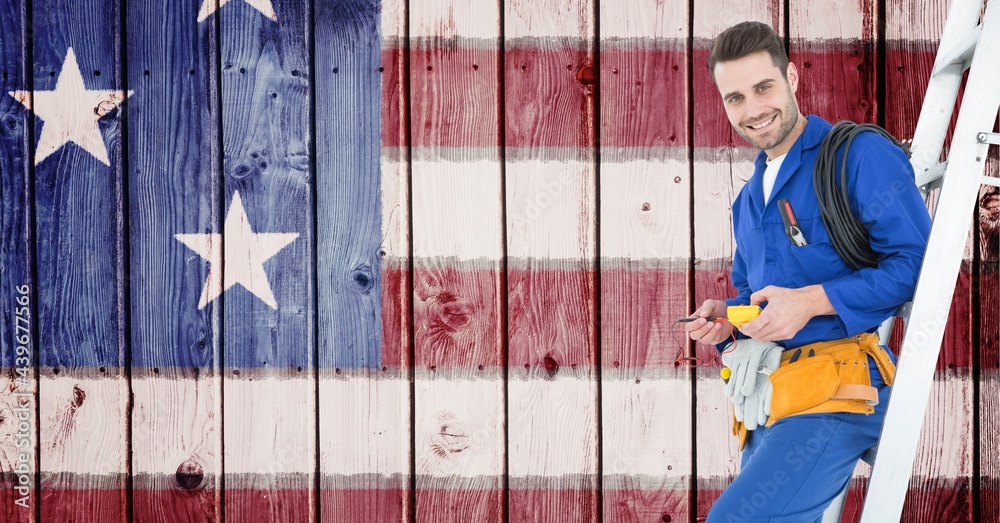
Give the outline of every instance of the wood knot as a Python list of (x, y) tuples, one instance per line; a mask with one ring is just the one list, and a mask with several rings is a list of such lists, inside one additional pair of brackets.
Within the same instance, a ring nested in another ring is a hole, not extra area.
[(589, 66), (581, 66), (577, 72), (577, 80), (584, 85), (592, 85), (596, 83), (597, 77), (596, 71), (593, 67)]
[(74, 386), (73, 391), (73, 397), (72, 404), (74, 409), (79, 408), (83, 404), (86, 397), (86, 393), (81, 389), (77, 386)]
[(444, 457), (449, 454), (460, 453), (468, 448), (470, 444), (467, 427), (450, 412), (444, 411), (437, 414), (438, 428), (431, 438), (431, 447), (433, 452), (440, 457)]
[(179, 465), (175, 474), (175, 479), (179, 487), (186, 490), (193, 490), (198, 488), (202, 485), (204, 478), (204, 473), (202, 465), (197, 461), (193, 459), (188, 459)]
[(366, 294), (371, 291), (375, 284), (375, 278), (373, 272), (370, 267), (365, 264), (354, 269), (352, 273), (351, 278), (357, 287), (358, 291)]
[(559, 369), (559, 365), (555, 359), (548, 355), (544, 358), (543, 363), (546, 371), (549, 377), (551, 378), (555, 376)]

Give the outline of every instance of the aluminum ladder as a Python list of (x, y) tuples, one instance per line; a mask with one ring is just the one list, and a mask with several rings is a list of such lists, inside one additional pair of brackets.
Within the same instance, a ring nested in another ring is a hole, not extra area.
[[(925, 196), (933, 189), (940, 188), (927, 248), (912, 304), (902, 307), (899, 315), (908, 316), (895, 379), (880, 440), (886, 443), (870, 450), (863, 459), (870, 462), (874, 450), (874, 463), (860, 521), (864, 523), (882, 523), (900, 520), (937, 362), (964, 250), (978, 198), (980, 184), (1000, 186), (1000, 179), (984, 176), (988, 147), (1000, 144), (1000, 134), (992, 132), (1000, 107), (1000, 0), (987, 0), (984, 13), (984, 0), (952, 0), (911, 147), (916, 183)], [(965, 69), (969, 71), (947, 162), (939, 162)], [(847, 490), (825, 512), (823, 522), (839, 521)], [(887, 339), (892, 319), (879, 332)]]

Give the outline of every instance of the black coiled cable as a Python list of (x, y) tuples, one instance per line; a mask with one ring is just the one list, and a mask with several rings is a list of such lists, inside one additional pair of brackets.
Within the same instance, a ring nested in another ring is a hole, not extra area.
[[(891, 141), (909, 155), (907, 148), (881, 127), (871, 124), (858, 124), (848, 121), (841, 121), (836, 124), (822, 142), (813, 174), (813, 181), (822, 219), (834, 247), (842, 259), (855, 270), (865, 267), (877, 267), (879, 260), (878, 254), (871, 249), (868, 234), (861, 221), (852, 210), (847, 184), (847, 158), (851, 143), (856, 136), (865, 131), (876, 132)], [(844, 145), (843, 153), (838, 171), (835, 164), (837, 152)]]

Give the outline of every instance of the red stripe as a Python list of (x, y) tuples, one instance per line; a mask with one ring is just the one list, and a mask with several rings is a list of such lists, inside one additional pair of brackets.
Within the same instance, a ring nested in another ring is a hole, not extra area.
[(254, 522), (263, 521), (288, 522), (300, 522), (313, 521), (316, 515), (314, 495), (315, 491), (306, 490), (266, 489), (257, 490), (241, 489), (226, 489), (224, 493), (224, 508), (226, 521)]
[[(508, 493), (509, 501), (509, 521), (546, 521), (589, 522), (601, 520), (597, 491), (593, 489), (546, 489), (522, 490), (511, 488)], [(609, 522), (614, 519), (604, 519)]]
[(407, 521), (409, 509), (409, 494), (407, 490), (374, 488), (363, 490), (322, 490), (321, 495), (321, 521), (325, 522), (350, 523), (384, 523)]
[(405, 356), (409, 350), (409, 325), (412, 299), (408, 270), (398, 262), (383, 264), (381, 277), (382, 281), (382, 363), (384, 367), (397, 368), (404, 366), (406, 362)]
[(8, 477), (9, 471), (4, 471), (4, 477), (0, 478), (0, 521), (14, 523), (26, 523), (30, 521), (34, 521), (35, 507), (37, 507), (38, 499), (34, 489), (34, 475), (29, 473), (28, 477), (30, 482), (30, 490), (27, 495), (27, 499), (20, 501), (27, 504), (28, 509), (16, 503), (22, 496), (14, 490), (17, 480), (16, 476), (12, 475)]
[(499, 523), (504, 510), (503, 492), (489, 484), (494, 481), (489, 479), (489, 483), (484, 481), (481, 489), (474, 490), (462, 489), (420, 489), (418, 483), (418, 489), (416, 493), (416, 522), (458, 522)]
[[(86, 522), (95, 521), (105, 522), (126, 521), (127, 493), (123, 483), (120, 489), (95, 489), (89, 488), (77, 490), (58, 488), (43, 487), (41, 494), (41, 521), (82, 521)], [(100, 476), (93, 476), (97, 481), (101, 481)]]
[[(554, 49), (522, 48), (507, 51), (506, 89), (507, 147), (590, 147), (593, 143), (589, 129), (582, 123), (595, 92), (601, 97), (601, 143), (608, 147), (675, 147), (688, 145), (687, 120), (687, 49), (679, 44), (672, 48), (607, 49), (600, 54), (601, 72), (594, 78), (581, 47)], [(411, 51), (411, 76), (412, 138), (415, 146), (484, 147), (499, 145), (497, 50), (457, 48)], [(799, 95), (803, 111), (832, 120), (875, 121), (873, 54), (860, 41), (804, 46), (792, 54), (802, 76)], [(890, 49), (886, 54), (887, 127), (898, 136), (910, 136), (918, 114), (935, 50), (918, 47), (914, 49)], [(696, 48), (693, 53), (695, 147), (750, 146), (730, 128), (715, 86), (706, 68), (708, 49)], [(383, 50), (383, 146), (405, 145), (400, 130), (398, 49)], [(545, 108), (522, 102), (526, 100), (551, 100)], [(536, 133), (532, 122), (544, 118), (544, 133)]]
[[(973, 501), (968, 479), (941, 479), (921, 482), (917, 480), (911, 481), (906, 497), (900, 521), (911, 523), (935, 523), (945, 521), (972, 521), (972, 511)], [(842, 514), (841, 522), (858, 522), (863, 504), (866, 481), (862, 482), (853, 480)], [(706, 517), (711, 506), (721, 495), (722, 490), (706, 487), (698, 489), (698, 516), (702, 518)], [(996, 521), (983, 515), (982, 521)], [(703, 484), (706, 480), (699, 480), (699, 485)]]
[(610, 522), (669, 522), (682, 523), (690, 520), (690, 491), (686, 489), (653, 490), (643, 489), (637, 486), (634, 490), (623, 489), (607, 490), (603, 493), (603, 521)]
[[(657, 269), (651, 262), (605, 261), (601, 275), (601, 304), (602, 360), (605, 368), (674, 368), (676, 345), (672, 331), (683, 345), (683, 330), (672, 323), (690, 313), (687, 303), (687, 259), (663, 260)], [(437, 270), (417, 269), (414, 314), (418, 368), (476, 368), (502, 365), (500, 347), (499, 272), (475, 267), (477, 262), (443, 264)], [(511, 330), (510, 366), (545, 365), (545, 356), (558, 355), (552, 359), (559, 365), (590, 365), (588, 297), (596, 284), (592, 271), (556, 271), (512, 268), (508, 270), (510, 326), (523, 325), (533, 331)], [(937, 371), (972, 368), (969, 319), (971, 315), (971, 270), (967, 261), (962, 268)], [(730, 262), (723, 260), (698, 260), (694, 276), (696, 288), (695, 307), (704, 299), (734, 296), (729, 281)], [(565, 338), (563, 329), (576, 329), (566, 344), (555, 349), (542, 347), (530, 340), (543, 340), (558, 332)], [(382, 276), (388, 281), (401, 281), (406, 275), (394, 268)], [(698, 345), (699, 355), (710, 356), (712, 349)], [(898, 347), (898, 339), (891, 340), (890, 347)]]
[(551, 377), (562, 367), (588, 369), (596, 363), (596, 313), (595, 308), (596, 272), (587, 270), (535, 270), (510, 268), (508, 272), (509, 291), (508, 304), (510, 343), (508, 351), (510, 367), (524, 368), (544, 367)]
[(173, 488), (169, 490), (160, 490), (138, 489), (133, 490), (133, 512), (135, 521), (220, 521), (221, 500), (219, 499), (221, 492), (202, 488), (190, 490), (179, 488)]
[[(634, 489), (610, 489), (603, 492), (603, 510), (599, 512), (604, 521), (688, 521), (690, 491), (686, 489), (645, 489), (638, 486)], [(911, 480), (901, 520), (916, 523), (935, 523), (941, 521), (971, 521), (973, 502), (969, 479)], [(322, 490), (322, 521), (339, 522), (402, 522), (409, 509), (407, 491), (398, 489), (338, 490)], [(430, 489), (417, 492), (417, 521), (499, 521), (503, 503), (502, 491), (496, 490), (462, 490)], [(43, 495), (42, 521), (124, 521), (124, 492), (101, 490), (50, 490)], [(523, 490), (511, 489), (509, 493), (511, 520), (581, 520), (564, 517), (571, 513), (595, 514), (597, 490)], [(167, 491), (135, 489), (134, 521), (213, 521), (216, 507), (207, 495), (177, 496)], [(306, 521), (314, 506), (309, 500), (310, 491), (284, 491), (287, 503), (273, 508), (260, 491), (229, 491), (225, 495), (239, 501), (241, 507), (226, 504), (226, 519), (237, 521)], [(704, 518), (722, 492), (721, 484), (732, 480), (698, 479), (698, 517)], [(843, 521), (858, 521), (866, 482), (853, 481), (845, 504)], [(982, 521), (995, 521), (998, 508), (991, 503), (983, 506)], [(982, 489), (983, 499), (997, 500), (997, 489), (989, 487)], [(175, 502), (173, 510), (165, 510), (157, 498), (168, 496)]]

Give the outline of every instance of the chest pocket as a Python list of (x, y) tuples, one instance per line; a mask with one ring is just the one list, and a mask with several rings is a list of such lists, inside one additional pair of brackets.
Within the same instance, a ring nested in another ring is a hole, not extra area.
[(846, 274), (851, 270), (843, 261), (830, 241), (822, 241), (798, 247), (789, 243), (786, 247), (788, 254), (788, 270), (801, 274), (806, 280), (804, 285), (821, 283)]

